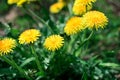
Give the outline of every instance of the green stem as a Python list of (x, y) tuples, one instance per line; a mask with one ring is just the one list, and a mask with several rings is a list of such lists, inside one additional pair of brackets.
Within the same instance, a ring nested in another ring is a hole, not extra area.
[(35, 61), (39, 70), (43, 73), (44, 73), (44, 71), (40, 63), (38, 56), (35, 51), (33, 47), (31, 45), (31, 49), (33, 56), (34, 54), (35, 60)]
[(54, 32), (53, 30), (42, 18), (34, 13), (31, 9), (27, 9), (31, 14), (32, 15), (35, 17), (48, 27), (53, 34)]
[(5, 22), (1, 22), (6, 28), (7, 29), (7, 33), (6, 34), (10, 32), (11, 30), (11, 28), (8, 23)]
[(71, 51), (72, 46), (73, 47), (72, 45), (74, 41), (74, 39), (70, 39), (72, 40), (68, 43), (67, 52), (68, 53), (72, 52)]
[(88, 37), (88, 38), (85, 39), (80, 45), (77, 50), (74, 51), (74, 54), (77, 56), (81, 55), (80, 54), (81, 47), (88, 41), (89, 41), (92, 36), (94, 32), (92, 31)]
[(68, 3), (67, 5), (70, 16), (71, 18), (72, 14), (72, 9), (71, 11), (72, 8), (71, 3)]
[(22, 76), (23, 74), (25, 78), (29, 80), (31, 80), (31, 79), (25, 72), (22, 68), (18, 66), (12, 58), (11, 59), (11, 60), (7, 58), (4, 56), (2, 56), (2, 59), (13, 67), (17, 69), (19, 71)]
[(54, 58), (55, 54), (55, 52), (52, 52), (50, 56), (50, 60), (52, 60)]
[[(26, 14), (30, 15), (32, 18), (36, 23), (39, 27), (40, 29), (41, 27), (38, 20), (37, 21), (36, 17), (32, 16), (27, 10), (24, 10)], [(24, 7), (23, 9), (25, 9)]]
[(92, 36), (94, 32), (93, 30), (88, 37), (88, 38), (85, 39), (85, 41), (88, 41)]
[(78, 36), (74, 35), (70, 37), (72, 38), (71, 39), (69, 43), (68, 41), (67, 53), (71, 53), (72, 55), (72, 49), (74, 45), (74, 43), (76, 39)]

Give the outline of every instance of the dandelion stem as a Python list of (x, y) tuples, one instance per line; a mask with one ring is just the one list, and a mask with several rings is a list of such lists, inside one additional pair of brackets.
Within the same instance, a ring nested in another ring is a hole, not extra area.
[(54, 57), (55, 55), (55, 52), (52, 52), (50, 56), (51, 61)]
[(27, 9), (31, 14), (32, 15), (38, 19), (50, 29), (51, 33), (54, 33), (53, 29), (45, 22), (42, 18), (34, 13), (31, 9)]
[(12, 58), (11, 59), (11, 60), (4, 56), (2, 56), (2, 59), (13, 67), (17, 69), (19, 71), (22, 76), (23, 74), (25, 78), (29, 80), (31, 80), (31, 79), (25, 72), (22, 68), (18, 66)]
[(35, 51), (33, 47), (31, 46), (30, 45), (33, 56), (34, 54), (35, 60), (35, 61), (39, 70), (43, 73), (44, 73), (44, 71), (42, 67), (38, 58), (38, 56)]
[(72, 38), (71, 39), (68, 45), (67, 52), (72, 54), (72, 49), (74, 45), (74, 43), (77, 37), (78, 36), (74, 35), (70, 37)]
[(79, 57), (80, 53), (79, 51), (80, 51), (82, 46), (88, 41), (90, 40), (94, 32), (93, 30), (88, 37), (88, 38), (85, 39), (80, 45), (77, 49), (77, 50), (74, 51), (74, 53), (77, 57), (78, 55)]
[(72, 9), (71, 3), (68, 3), (67, 5), (70, 16), (71, 18), (72, 14), (71, 7)]
[(6, 34), (10, 32), (11, 30), (11, 28), (8, 23), (4, 22), (0, 22), (6, 27), (7, 33)]

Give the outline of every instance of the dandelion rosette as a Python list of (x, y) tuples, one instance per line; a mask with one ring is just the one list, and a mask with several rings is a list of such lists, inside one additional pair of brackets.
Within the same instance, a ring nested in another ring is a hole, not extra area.
[(83, 25), (82, 24), (82, 18), (80, 17), (73, 17), (68, 20), (64, 29), (64, 32), (68, 35), (76, 34), (78, 32), (84, 29)]
[(41, 35), (40, 31), (36, 29), (30, 29), (28, 30), (27, 30), (20, 34), (19, 39), (19, 43), (22, 44), (29, 44), (34, 42), (37, 41), (37, 40)]
[(108, 19), (104, 14), (104, 13), (97, 11), (91, 11), (87, 12), (84, 16), (83, 14), (83, 22), (84, 26), (88, 27), (89, 29), (93, 29), (93, 28), (97, 29), (100, 28), (104, 28), (108, 23)]
[(65, 5), (65, 2), (56, 2), (58, 3), (54, 3), (54, 4), (50, 6), (50, 12), (53, 13), (58, 13), (62, 10)]
[(51, 35), (53, 36), (49, 36), (48, 39), (47, 37), (44, 43), (44, 47), (49, 50), (51, 51), (55, 51), (59, 49), (63, 46), (64, 42), (64, 38), (59, 35)]
[(0, 55), (7, 54), (13, 51), (13, 50), (16, 46), (16, 41), (14, 39), (10, 38), (5, 38), (1, 40), (0, 41)]
[(75, 0), (73, 7), (73, 13), (76, 15), (81, 15), (91, 9), (92, 9), (92, 3), (96, 2), (96, 0)]

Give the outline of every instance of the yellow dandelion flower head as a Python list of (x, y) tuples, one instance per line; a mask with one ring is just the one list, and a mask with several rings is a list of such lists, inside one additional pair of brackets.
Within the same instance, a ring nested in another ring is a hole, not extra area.
[(68, 20), (64, 29), (64, 32), (68, 35), (76, 34), (78, 32), (84, 29), (84, 27), (82, 25), (82, 18), (80, 17), (73, 17)]
[(65, 3), (63, 2), (56, 2), (58, 3), (54, 3), (54, 4), (50, 6), (50, 12), (53, 13), (59, 13), (65, 5)]
[(100, 28), (104, 28), (107, 24), (108, 23), (108, 19), (104, 14), (104, 13), (97, 11), (91, 11), (87, 12), (84, 16), (83, 14), (83, 21), (84, 23), (83, 24), (90, 29), (95, 28), (96, 29)]
[(31, 29), (24, 31), (19, 37), (19, 43), (22, 44), (29, 44), (34, 42), (38, 40), (36, 39), (40, 38), (38, 37), (41, 36), (41, 34), (39, 30), (35, 29)]
[(48, 39), (47, 37), (44, 43), (44, 47), (49, 50), (51, 51), (55, 51), (59, 49), (63, 46), (64, 42), (64, 38), (59, 35), (51, 35), (53, 36), (49, 36)]
[(64, 2), (64, 0), (58, 0), (58, 2)]
[(5, 38), (1, 40), (0, 41), (0, 55), (7, 54), (13, 51), (13, 48), (17, 47), (16, 46), (16, 41), (14, 39), (10, 38)]
[(76, 4), (78, 5), (73, 6), (73, 13), (76, 15), (81, 15), (86, 12), (86, 6), (85, 6), (81, 4)]
[(23, 4), (28, 1), (26, 0), (19, 0), (19, 2), (17, 2), (17, 6), (21, 7), (22, 5)]
[(76, 4), (77, 3), (85, 5), (93, 5), (91, 4), (97, 1), (95, 0), (76, 0)]
[(33, 1), (37, 1), (35, 0), (8, 0), (8, 4), (12, 4), (16, 3), (18, 7), (20, 7), (25, 3), (27, 3), (25, 2), (29, 3)]
[(92, 3), (96, 2), (96, 0), (75, 0), (75, 2), (73, 6), (73, 13), (76, 15), (81, 15), (87, 11), (91, 9), (92, 9)]
[(25, 2), (29, 3), (33, 1), (37, 1), (35, 0), (20, 0), (17, 2), (17, 6), (20, 7), (25, 3), (27, 3)]
[(18, 2), (20, 0), (8, 0), (8, 2), (7, 0), (8, 4), (13, 4)]
[(58, 0), (58, 2), (69, 2), (71, 0)]

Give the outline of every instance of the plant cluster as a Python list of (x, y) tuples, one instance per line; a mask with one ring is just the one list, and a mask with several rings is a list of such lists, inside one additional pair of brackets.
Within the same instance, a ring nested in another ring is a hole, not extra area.
[[(97, 58), (100, 57), (96, 55), (91, 57), (86, 60), (84, 58), (84, 54), (87, 47), (86, 47), (88, 43), (90, 43), (91, 38), (93, 38), (96, 32), (106, 27), (108, 23), (108, 19), (106, 15), (103, 12), (95, 10), (92, 10), (92, 7), (96, 0), (59, 0), (55, 3), (50, 6), (49, 10), (51, 15), (58, 15), (59, 17), (58, 13), (61, 13), (64, 8), (68, 7), (65, 14), (68, 14), (67, 12), (68, 10), (69, 14), (63, 26), (64, 27), (54, 26), (54, 27), (49, 25), (45, 20), (40, 17), (43, 15), (38, 15), (33, 11), (27, 7), (25, 6), (36, 2), (40, 2), (42, 0), (8, 0), (8, 4), (17, 4), (17, 6), (29, 12), (30, 16), (35, 17), (39, 22), (43, 23), (43, 30), (46, 26), (46, 32), (43, 32), (40, 27), (27, 29), (22, 32), (15, 38), (5, 36), (0, 39), (0, 58), (7, 63), (13, 67), (8, 70), (13, 71), (10, 75), (14, 76), (10, 78), (7, 79), (18, 79), (39, 80), (116, 80), (114, 75), (112, 74), (116, 74), (120, 72), (120, 67), (118, 64), (112, 63), (105, 63), (101, 60)], [(17, 54), (19, 56), (13, 56)]]

